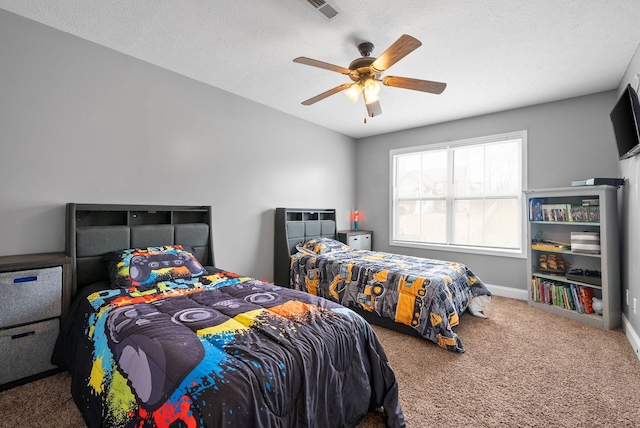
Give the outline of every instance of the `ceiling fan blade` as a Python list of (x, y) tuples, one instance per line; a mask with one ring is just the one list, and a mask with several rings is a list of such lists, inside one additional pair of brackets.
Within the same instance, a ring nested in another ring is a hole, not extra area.
[(441, 94), (446, 87), (446, 83), (431, 81), (416, 79), (394, 76), (387, 76), (383, 78), (383, 84), (387, 86), (402, 88), (426, 92), (437, 94)]
[(370, 68), (377, 74), (381, 73), (389, 68), (401, 59), (422, 45), (420, 41), (411, 36), (405, 34), (398, 39), (371, 64)]
[(370, 117), (374, 117), (378, 116), (382, 114), (381, 106), (380, 105), (379, 100), (378, 100), (368, 104), (365, 103), (367, 110), (367, 116)]
[(352, 72), (349, 69), (331, 64), (317, 60), (305, 57), (298, 57), (293, 60), (294, 62), (316, 67), (344, 74), (348, 75)]
[(349, 88), (352, 84), (346, 83), (339, 86), (333, 88), (318, 95), (307, 100), (301, 103), (304, 105), (311, 105), (317, 102), (334, 94)]

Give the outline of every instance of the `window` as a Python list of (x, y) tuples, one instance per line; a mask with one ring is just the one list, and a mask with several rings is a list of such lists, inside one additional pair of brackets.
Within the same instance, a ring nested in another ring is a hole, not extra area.
[(526, 131), (512, 133), (442, 144), (394, 150), (390, 152), (391, 172), (391, 245), (414, 246), (472, 252), (506, 255), (523, 256), (523, 216), (522, 190), (526, 188)]

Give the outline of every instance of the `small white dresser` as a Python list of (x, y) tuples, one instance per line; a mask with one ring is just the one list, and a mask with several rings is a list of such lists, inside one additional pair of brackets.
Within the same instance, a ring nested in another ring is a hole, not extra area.
[(338, 240), (344, 243), (354, 250), (372, 250), (372, 236), (373, 232), (366, 230), (348, 230), (346, 231), (338, 231)]

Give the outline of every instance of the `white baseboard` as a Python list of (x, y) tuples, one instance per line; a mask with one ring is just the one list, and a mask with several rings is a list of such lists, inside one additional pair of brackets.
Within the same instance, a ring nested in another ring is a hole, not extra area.
[(487, 284), (485, 283), (486, 288), (494, 295), (504, 297), (512, 298), (522, 300), (527, 300), (528, 294), (527, 290), (521, 289), (517, 289), (509, 287)]
[(640, 338), (631, 325), (623, 313), (621, 317), (622, 319), (622, 327), (625, 332), (626, 336), (639, 359), (640, 359)]

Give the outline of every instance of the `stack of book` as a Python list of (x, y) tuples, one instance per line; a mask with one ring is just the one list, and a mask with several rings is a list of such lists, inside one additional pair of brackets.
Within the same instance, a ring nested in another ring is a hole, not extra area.
[(532, 279), (531, 296), (533, 301), (556, 306), (561, 307), (565, 309), (577, 311), (579, 313), (584, 313), (591, 314), (595, 312), (592, 306), (593, 290), (592, 288), (559, 282), (536, 277)]
[(601, 249), (600, 240), (600, 234), (597, 232), (571, 232), (571, 247), (575, 253), (596, 254), (600, 254)]

